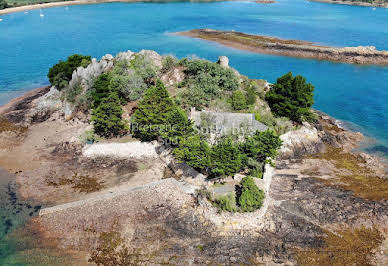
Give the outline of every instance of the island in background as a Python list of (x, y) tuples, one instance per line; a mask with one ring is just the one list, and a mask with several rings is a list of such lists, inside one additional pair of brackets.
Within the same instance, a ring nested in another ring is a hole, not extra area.
[(342, 48), (331, 47), (316, 45), (311, 42), (296, 40), (286, 40), (268, 36), (254, 35), (232, 31), (224, 31), (209, 29), (196, 29), (188, 31), (175, 33), (178, 35), (193, 37), (216, 42), (229, 47), (260, 53), (271, 54), (295, 57), (310, 58), (321, 60), (335, 61), (339, 62), (361, 64), (375, 64), (384, 65), (388, 64), (388, 52), (376, 50), (375, 46), (344, 47)]
[(386, 0), (358, 0), (354, 1), (350, 0), (308, 0), (314, 2), (319, 2), (335, 4), (350, 5), (360, 6), (375, 7), (380, 7), (387, 8), (388, 6), (388, 1)]

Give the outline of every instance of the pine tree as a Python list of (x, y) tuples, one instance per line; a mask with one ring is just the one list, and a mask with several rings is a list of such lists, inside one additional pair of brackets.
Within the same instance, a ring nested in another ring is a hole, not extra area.
[(93, 122), (94, 132), (100, 136), (108, 138), (121, 135), (125, 132), (126, 128), (125, 124), (122, 119), (123, 110), (121, 106), (119, 97), (118, 97), (117, 93), (112, 92), (106, 97), (101, 99), (99, 105), (93, 110), (91, 119)]
[(264, 197), (264, 192), (258, 188), (254, 181), (252, 177), (248, 176), (248, 177), (243, 178), (238, 189), (237, 196), (238, 200), (238, 204), (242, 211), (245, 212), (252, 212), (261, 207), (265, 196)]
[(314, 86), (310, 83), (306, 83), (306, 79), (299, 75), (293, 77), (292, 73), (290, 72), (277, 79), (277, 83), (273, 85), (272, 89), (266, 94), (265, 98), (274, 114), (279, 117), (287, 117), (294, 121), (299, 122), (310, 119), (312, 116), (310, 109), (314, 102), (313, 95)]
[(93, 104), (93, 108), (97, 108), (100, 104), (103, 98), (104, 99), (105, 98), (112, 92), (110, 84), (111, 78), (111, 74), (109, 73), (104, 73), (99, 76), (96, 80), (93, 86), (92, 96)]
[(182, 109), (178, 107), (169, 95), (167, 90), (161, 81), (157, 81), (155, 86), (152, 87), (147, 90), (143, 98), (140, 102), (136, 111), (132, 117), (132, 131), (134, 136), (139, 138), (144, 141), (150, 141), (155, 140), (159, 137), (166, 139), (180, 138), (193, 132), (191, 121), (187, 117), (186, 113)]
[(227, 176), (232, 175), (238, 172), (242, 167), (242, 155), (239, 149), (237, 143), (236, 145), (231, 137), (222, 137), (215, 146), (212, 147), (211, 160), (212, 158), (212, 165), (210, 171), (213, 176)]

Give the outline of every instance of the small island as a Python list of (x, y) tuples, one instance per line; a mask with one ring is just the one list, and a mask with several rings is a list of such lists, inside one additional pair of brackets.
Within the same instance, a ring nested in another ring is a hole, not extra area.
[(308, 1), (316, 2), (329, 3), (333, 4), (352, 5), (357, 6), (376, 7), (380, 7), (387, 8), (388, 6), (388, 0), (343, 0), (310, 0)]
[[(198, 265), (251, 265), (280, 263), (287, 265), (368, 265), (376, 261), (376, 265), (383, 265), (384, 240), (386, 236), (388, 185), (386, 166), (376, 157), (353, 150), (363, 138), (362, 134), (345, 130), (338, 121), (312, 109), (314, 88), (303, 76), (286, 73), (271, 84), (262, 79), (250, 79), (229, 66), (229, 59), (221, 55), (217, 63), (194, 58), (178, 59), (172, 56), (162, 56), (154, 51), (144, 50), (139, 52), (125, 51), (115, 56), (108, 54), (98, 60), (89, 56), (75, 54), (51, 67), (48, 73), (50, 86), (35, 90), (0, 108), (0, 165), (13, 175), (17, 186), (8, 189), (15, 211), (27, 212), (31, 218), (24, 227), (16, 230), (14, 234), (34, 233), (33, 237), (45, 251), (45, 258), (57, 254), (66, 255), (68, 262), (58, 265), (190, 265), (194, 262)], [(35, 204), (20, 205), (18, 200), (28, 200)], [(29, 254), (28, 260), (36, 259), (36, 254)], [(5, 220), (7, 230), (14, 226)], [(25, 246), (31, 244), (22, 242), (16, 244)], [(34, 251), (38, 244), (32, 242)]]
[(179, 35), (202, 39), (219, 43), (229, 47), (260, 53), (271, 54), (295, 57), (309, 58), (339, 62), (359, 64), (365, 64), (388, 65), (388, 51), (378, 51), (375, 47), (371, 46), (345, 47), (341, 48), (322, 46), (310, 42), (298, 40), (289, 40), (266, 36), (248, 34), (234, 31), (225, 31), (209, 29), (196, 29), (188, 31), (175, 33)]

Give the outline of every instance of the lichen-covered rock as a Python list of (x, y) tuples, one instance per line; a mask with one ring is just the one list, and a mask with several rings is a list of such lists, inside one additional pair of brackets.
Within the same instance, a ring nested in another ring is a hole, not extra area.
[(304, 155), (316, 153), (322, 150), (324, 145), (320, 137), (316, 128), (305, 122), (300, 129), (293, 131), (288, 132), (280, 136), (280, 137), (283, 142), (283, 144), (279, 152), (281, 158), (289, 158), (298, 157)]
[(154, 51), (150, 50), (142, 50), (138, 53), (141, 55), (143, 55), (147, 58), (149, 58), (158, 69), (159, 71), (162, 67), (162, 63), (163, 57)]

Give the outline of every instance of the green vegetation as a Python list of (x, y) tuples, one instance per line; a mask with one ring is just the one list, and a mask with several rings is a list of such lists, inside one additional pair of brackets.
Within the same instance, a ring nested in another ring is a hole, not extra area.
[(211, 178), (218, 177), (223, 177), (233, 175), (244, 169), (249, 169), (252, 175), (261, 178), (264, 164), (270, 160), (275, 158), (277, 154), (277, 150), (281, 145), (281, 139), (272, 131), (261, 132), (257, 131), (253, 136), (247, 136), (243, 142), (239, 142), (235, 140), (230, 136), (221, 137), (212, 147), (204, 139), (197, 135), (182, 141), (179, 146), (174, 149), (174, 154), (179, 161), (184, 162), (191, 166), (197, 170), (206, 174)]
[(219, 209), (220, 212), (224, 211), (233, 213), (239, 211), (239, 208), (237, 207), (236, 200), (234, 193), (228, 193), (227, 195), (223, 195), (215, 197), (212, 201), (212, 204)]
[(159, 136), (164, 139), (175, 140), (175, 143), (180, 138), (188, 135), (193, 131), (191, 122), (187, 117), (186, 113), (179, 107), (175, 103), (170, 97), (168, 92), (161, 81), (157, 81), (156, 85), (149, 88), (140, 102), (136, 111), (132, 117), (131, 123), (132, 127), (131, 129), (134, 136), (144, 141), (150, 141), (158, 139)]
[(231, 69), (222, 67), (219, 64), (199, 59), (193, 60), (182, 60), (181, 64), (185, 67), (184, 71), (186, 76), (184, 81), (180, 86), (185, 88), (178, 96), (183, 106), (187, 108), (195, 106), (194, 107), (200, 109), (209, 105), (211, 101), (220, 97), (223, 92), (231, 92), (239, 88), (239, 80), (236, 74)]
[(85, 56), (77, 54), (68, 57), (67, 61), (60, 61), (50, 69), (47, 76), (48, 76), (50, 83), (54, 86), (59, 90), (64, 89), (68, 84), (72, 77), (72, 72), (81, 66), (85, 67), (89, 65), (91, 61), (91, 56)]
[(243, 155), (240, 150), (238, 144), (236, 144), (232, 138), (228, 136), (229, 137), (223, 137), (212, 147), (211, 158), (211, 164), (209, 172), (210, 172), (211, 176), (228, 176), (233, 175), (241, 169), (243, 165), (242, 161)]
[(122, 119), (123, 110), (122, 109), (119, 98), (115, 92), (110, 92), (107, 96), (102, 98), (99, 103), (96, 107), (92, 112), (92, 118), (91, 118), (94, 127), (94, 131), (97, 135), (108, 138), (123, 135), (126, 130), (126, 126)]
[(3, 9), (8, 8), (9, 7), (7, 2), (4, 0), (0, 0), (0, 10)]
[(233, 91), (231, 99), (231, 103), (234, 110), (243, 110), (247, 108), (247, 100), (245, 96), (242, 91), (238, 90), (234, 91)]
[(257, 187), (252, 177), (248, 176), (248, 177), (243, 178), (238, 188), (237, 195), (237, 201), (238, 205), (243, 212), (252, 212), (261, 207), (264, 199), (264, 192)]
[(290, 72), (277, 79), (277, 83), (273, 85), (272, 89), (266, 94), (265, 98), (274, 114), (279, 117), (287, 117), (293, 121), (298, 122), (309, 120), (313, 118), (310, 108), (314, 102), (313, 95), (314, 86), (310, 83), (306, 83), (306, 79), (299, 75), (293, 77), (292, 73)]
[(265, 196), (264, 192), (258, 188), (251, 176), (246, 176), (248, 177), (244, 177), (238, 186), (236, 186), (236, 191), (223, 195), (214, 196), (210, 191), (203, 187), (197, 191), (198, 197), (205, 198), (211, 202), (213, 206), (217, 207), (220, 212), (224, 211), (229, 212), (252, 212), (258, 209), (262, 206)]

